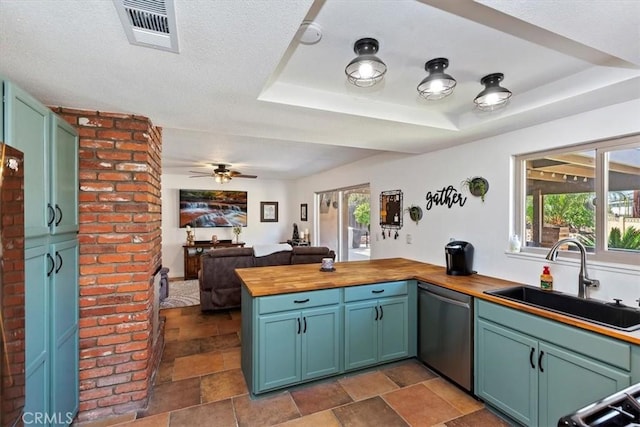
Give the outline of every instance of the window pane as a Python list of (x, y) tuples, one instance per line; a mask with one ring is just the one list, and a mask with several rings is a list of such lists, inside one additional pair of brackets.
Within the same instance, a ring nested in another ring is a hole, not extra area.
[(550, 247), (558, 240), (567, 237), (577, 237), (592, 251), (595, 245), (595, 211), (594, 207), (595, 191), (595, 150), (549, 155), (526, 161), (526, 210), (525, 214), (526, 228), (525, 242), (527, 246), (540, 247)]
[(640, 253), (640, 147), (608, 152), (607, 159), (608, 180), (607, 199), (607, 213), (606, 217), (607, 233), (607, 246), (610, 251), (621, 251), (635, 253)]

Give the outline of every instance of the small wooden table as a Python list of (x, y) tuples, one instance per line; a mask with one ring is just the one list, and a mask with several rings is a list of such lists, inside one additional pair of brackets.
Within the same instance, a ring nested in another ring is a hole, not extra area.
[(198, 277), (198, 273), (201, 267), (201, 262), (200, 258), (203, 253), (211, 249), (231, 247), (244, 247), (246, 243), (242, 242), (235, 243), (230, 240), (220, 240), (215, 243), (208, 241), (195, 241), (193, 245), (183, 245), (184, 271), (184, 280), (197, 279)]

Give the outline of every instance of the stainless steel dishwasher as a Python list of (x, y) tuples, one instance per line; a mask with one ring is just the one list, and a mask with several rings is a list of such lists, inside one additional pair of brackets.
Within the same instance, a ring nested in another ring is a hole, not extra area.
[(468, 391), (473, 392), (473, 300), (471, 296), (428, 283), (418, 282), (419, 318), (419, 359), (424, 363)]

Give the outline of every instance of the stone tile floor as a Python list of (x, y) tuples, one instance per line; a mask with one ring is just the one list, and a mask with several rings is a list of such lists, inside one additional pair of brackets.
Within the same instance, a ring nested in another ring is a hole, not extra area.
[(308, 384), (254, 398), (250, 398), (240, 367), (240, 310), (202, 314), (199, 306), (163, 309), (160, 314), (165, 316), (165, 348), (148, 407), (138, 413), (83, 424), (83, 426), (103, 427), (116, 425), (120, 427), (269, 426), (306, 427), (355, 426), (421, 426), (456, 427), (509, 426), (483, 407), (481, 403), (429, 370), (415, 359), (404, 361)]

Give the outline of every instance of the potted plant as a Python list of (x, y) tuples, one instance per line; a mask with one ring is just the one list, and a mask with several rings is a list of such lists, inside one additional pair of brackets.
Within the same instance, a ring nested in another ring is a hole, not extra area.
[(466, 178), (461, 184), (463, 188), (467, 188), (470, 194), (477, 197), (480, 197), (484, 203), (486, 193), (488, 192), (489, 186), (489, 182), (484, 178), (480, 177)]
[(416, 223), (417, 226), (421, 218), (422, 220), (423, 212), (420, 206), (415, 205), (411, 205), (411, 206), (407, 208), (407, 212), (409, 213), (410, 219)]

